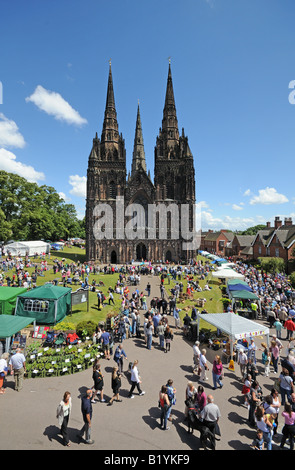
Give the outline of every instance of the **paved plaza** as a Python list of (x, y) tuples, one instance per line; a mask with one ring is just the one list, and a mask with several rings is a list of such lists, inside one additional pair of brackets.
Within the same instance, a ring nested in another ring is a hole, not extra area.
[[(131, 450), (140, 451), (159, 452), (163, 451), (184, 453), (194, 450), (198, 450), (200, 446), (199, 432), (195, 431), (193, 435), (187, 433), (187, 427), (184, 421), (184, 401), (187, 382), (191, 380), (198, 386), (199, 380), (192, 372), (192, 343), (183, 338), (182, 330), (174, 329), (174, 318), (168, 315), (169, 323), (173, 328), (174, 336), (170, 352), (165, 353), (159, 349), (157, 338), (151, 351), (147, 349), (143, 339), (129, 338), (123, 344), (128, 357), (125, 363), (125, 376), (122, 380), (121, 397), (123, 401), (110, 407), (106, 405), (112, 395), (111, 384), (111, 370), (115, 364), (113, 360), (101, 359), (102, 370), (104, 374), (106, 403), (96, 402), (93, 406), (92, 433), (93, 445), (86, 445), (77, 438), (77, 433), (82, 427), (82, 419), (80, 398), (87, 388), (92, 387), (92, 368), (70, 376), (33, 379), (25, 379), (23, 389), (19, 392), (14, 391), (14, 378), (8, 375), (6, 393), (0, 397), (1, 420), (0, 433), (0, 450), (82, 450), (127, 451)], [(207, 395), (211, 393), (221, 412), (220, 426), (222, 435), (217, 444), (217, 450), (250, 450), (250, 446), (256, 431), (247, 424), (248, 410), (243, 404), (242, 387), (238, 365), (233, 372), (224, 365), (224, 385), (222, 389), (213, 390), (212, 368), (210, 363), (209, 379), (204, 386)], [(171, 378), (177, 391), (177, 401), (172, 410), (173, 421), (168, 432), (160, 429), (160, 411), (158, 407), (158, 395), (160, 388)], [(70, 448), (63, 446), (56, 416), (56, 407), (67, 390), (71, 392), (73, 408), (69, 423)], [(136, 392), (133, 399), (127, 398), (130, 387), (129, 380), (128, 363), (136, 359), (139, 361), (138, 367), (142, 381), (142, 389), (146, 392), (144, 396), (139, 396)], [(144, 290), (149, 279), (152, 286), (151, 296), (160, 296), (160, 281), (159, 277), (142, 276), (139, 289)], [(265, 395), (269, 394), (276, 376), (271, 372), (270, 377), (258, 376), (258, 380), (263, 389)], [(263, 372), (260, 359), (262, 351), (258, 351), (258, 368)], [(265, 339), (256, 338), (257, 347)], [(279, 448), (279, 439), (273, 446), (274, 450)], [(282, 416), (279, 420), (279, 432), (282, 426)], [(214, 357), (211, 349), (209, 358)]]

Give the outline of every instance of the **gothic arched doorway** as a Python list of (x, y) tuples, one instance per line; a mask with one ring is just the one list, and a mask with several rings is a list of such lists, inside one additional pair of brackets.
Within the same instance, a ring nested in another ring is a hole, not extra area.
[(115, 250), (114, 249), (111, 253), (111, 264), (116, 264), (117, 262), (117, 254)]
[(141, 243), (139, 243), (136, 248), (136, 259), (139, 260), (146, 260), (147, 251), (146, 248), (145, 244)]
[(166, 261), (171, 262), (172, 260), (172, 255), (170, 250), (169, 249), (166, 253)]

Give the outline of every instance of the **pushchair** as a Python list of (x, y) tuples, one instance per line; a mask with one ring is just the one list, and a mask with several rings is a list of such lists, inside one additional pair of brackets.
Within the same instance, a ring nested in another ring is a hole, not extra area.
[(50, 346), (54, 346), (55, 334), (53, 330), (51, 330), (47, 332), (47, 335), (44, 341), (43, 346), (43, 347)]

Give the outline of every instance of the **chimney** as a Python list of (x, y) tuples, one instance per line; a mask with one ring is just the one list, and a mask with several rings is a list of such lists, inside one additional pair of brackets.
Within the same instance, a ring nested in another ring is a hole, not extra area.
[(290, 217), (285, 217), (284, 222), (284, 226), (292, 226), (292, 218)]
[(281, 227), (282, 223), (282, 222), (279, 217), (278, 215), (276, 218), (275, 216), (275, 220), (274, 225), (276, 230), (277, 229)]
[(271, 223), (269, 222), (267, 222), (266, 225), (267, 228), (270, 228), (271, 227)]

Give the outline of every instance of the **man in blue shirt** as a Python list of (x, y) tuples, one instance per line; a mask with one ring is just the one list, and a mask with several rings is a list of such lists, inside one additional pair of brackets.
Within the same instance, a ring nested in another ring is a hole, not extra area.
[(91, 438), (91, 429), (92, 409), (92, 405), (91, 401), (92, 395), (92, 390), (88, 389), (86, 393), (86, 396), (82, 396), (81, 401), (81, 410), (83, 418), (84, 424), (78, 436), (82, 439), (85, 432), (85, 442), (88, 444), (93, 444), (94, 442)]
[(101, 340), (102, 348), (106, 359), (109, 360), (110, 360), (110, 335), (104, 328), (102, 331)]

